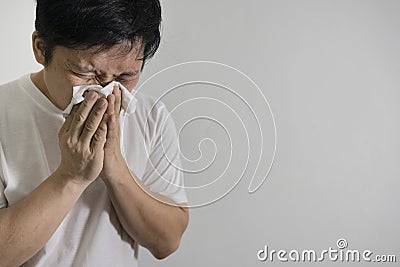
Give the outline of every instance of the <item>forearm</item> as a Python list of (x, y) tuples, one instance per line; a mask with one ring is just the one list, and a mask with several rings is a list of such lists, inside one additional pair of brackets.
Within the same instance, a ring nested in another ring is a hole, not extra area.
[(8, 208), (0, 209), (0, 266), (19, 266), (37, 253), (51, 237), (66, 215), (72, 208), (82, 193), (86, 186), (79, 185), (73, 182), (71, 182), (56, 171), (33, 191), (22, 200)]
[(139, 186), (139, 180), (133, 177), (127, 168), (123, 168), (116, 179), (104, 179), (107, 186), (112, 203), (115, 209), (120, 221), (127, 233), (141, 245), (147, 248), (158, 259), (164, 258), (176, 250), (179, 244), (182, 235), (186, 228), (188, 221), (188, 212), (186, 208), (181, 207), (164, 203), (172, 201), (158, 194), (155, 199), (147, 193), (142, 190), (143, 186)]

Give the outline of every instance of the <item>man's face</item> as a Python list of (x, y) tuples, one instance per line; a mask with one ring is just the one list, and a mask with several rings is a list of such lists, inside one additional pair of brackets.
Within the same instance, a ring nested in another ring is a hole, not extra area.
[(51, 60), (44, 70), (44, 80), (48, 93), (55, 105), (61, 109), (65, 109), (70, 102), (72, 97), (72, 86), (98, 84), (104, 86), (113, 81), (117, 81), (124, 85), (131, 92), (138, 82), (143, 62), (142, 57), (143, 53), (140, 49), (139, 45), (132, 49), (128, 54), (124, 50), (125, 46), (117, 45), (109, 49), (96, 54), (96, 47), (88, 50), (76, 50), (63, 47), (56, 47)]

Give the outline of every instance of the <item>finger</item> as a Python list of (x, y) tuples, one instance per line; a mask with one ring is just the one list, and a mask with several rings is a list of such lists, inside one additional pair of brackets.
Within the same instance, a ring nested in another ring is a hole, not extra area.
[(114, 86), (113, 94), (115, 95), (115, 101), (114, 110), (115, 110), (114, 114), (119, 115), (121, 109), (122, 97), (121, 89), (117, 86), (118, 85)]
[(107, 122), (109, 115), (106, 113), (105, 113), (93, 137), (91, 141), (91, 145), (92, 151), (98, 151), (103, 149), (106, 142), (107, 128)]
[(80, 104), (77, 104), (73, 106), (70, 113), (71, 114), (77, 113), (76, 112), (79, 108)]
[(73, 141), (77, 141), (79, 138), (81, 134), (86, 121), (92, 109), (95, 104), (98, 97), (98, 93), (93, 91), (90, 91), (86, 96), (84, 101), (78, 106), (80, 107), (74, 107), (77, 111), (73, 110), (73, 119), (71, 123), (70, 129), (71, 137)]
[(110, 115), (114, 114), (115, 99), (115, 95), (114, 94), (110, 94), (107, 98), (108, 101), (107, 114)]
[(64, 123), (65, 127), (64, 131), (66, 132), (69, 131), (71, 125), (73, 120), (74, 115), (78, 109), (80, 105), (81, 104), (77, 104), (76, 106), (75, 104), (71, 110), (70, 114), (68, 114)]
[(107, 148), (112, 146), (116, 144), (119, 136), (117, 123), (116, 119), (116, 115), (115, 114), (111, 116), (110, 116), (108, 120), (107, 129), (106, 146)]
[(83, 127), (82, 133), (79, 139), (79, 141), (83, 143), (83, 145), (88, 146), (89, 146), (92, 138), (99, 126), (106, 111), (107, 107), (107, 101), (103, 98), (102, 98), (97, 101), (97, 103), (90, 113), (90, 114)]
[(59, 130), (58, 135), (59, 133), (59, 138), (61, 138), (68, 130), (72, 121), (72, 117), (74, 116), (68, 115), (65, 119), (65, 120), (63, 124)]

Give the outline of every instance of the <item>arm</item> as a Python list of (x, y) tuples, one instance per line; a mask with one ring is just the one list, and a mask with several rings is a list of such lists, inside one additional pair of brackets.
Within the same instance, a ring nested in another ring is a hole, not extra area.
[(121, 164), (120, 172), (114, 172), (114, 177), (107, 179), (103, 179), (108, 189), (110, 198), (122, 225), (129, 235), (141, 245), (145, 247), (158, 259), (163, 259), (175, 251), (178, 247), (182, 236), (187, 226), (189, 217), (187, 208), (174, 205), (168, 198), (152, 193), (144, 192), (145, 186), (136, 178), (131, 173), (125, 164)]
[(36, 254), (50, 238), (66, 215), (72, 208), (84, 190), (98, 175), (102, 168), (107, 128), (107, 123), (103, 116), (107, 107), (107, 103), (103, 98), (99, 103), (103, 102), (103, 106), (97, 105), (92, 110), (97, 98), (97, 94), (93, 93), (95, 97), (86, 99), (80, 106), (76, 106), (59, 131), (59, 138), (61, 153), (61, 162), (59, 168), (30, 194), (14, 205), (0, 210), (0, 266), (16, 266), (20, 265)]
[(64, 176), (58, 171), (56, 171), (31, 193), (25, 198), (9, 208), (0, 209), (0, 252), (1, 266), (19, 266), (37, 253), (45, 244), (50, 238), (66, 215), (72, 208), (85, 188), (85, 186), (80, 186)]
[[(123, 157), (120, 149), (119, 116), (121, 97), (120, 90), (116, 87), (113, 93), (108, 98), (108, 108), (107, 112), (110, 117), (108, 124), (107, 141), (104, 149), (105, 153), (105, 159), (101, 176), (108, 189), (109, 195), (118, 217), (126, 232), (141, 245), (147, 248), (156, 258), (161, 259), (166, 257), (176, 250), (179, 246), (180, 240), (188, 224), (189, 217), (189, 213), (187, 208), (177, 205), (173, 201), (162, 195), (153, 193), (130, 171)], [(165, 155), (160, 155), (162, 151), (157, 151), (156, 155), (161, 158), (162, 163), (166, 163)], [(163, 179), (155, 173), (150, 175), (158, 180)], [(168, 176), (175, 175), (175, 174), (169, 172)], [(175, 142), (176, 137), (172, 137)], [(153, 160), (159, 162), (159, 159)], [(152, 173), (149, 170), (147, 174)], [(173, 149), (176, 147), (174, 143)]]

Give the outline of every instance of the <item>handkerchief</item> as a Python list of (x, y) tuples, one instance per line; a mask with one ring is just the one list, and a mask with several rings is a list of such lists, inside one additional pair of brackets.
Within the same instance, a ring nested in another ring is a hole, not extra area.
[(63, 112), (63, 116), (66, 117), (69, 115), (74, 105), (81, 103), (84, 99), (83, 95), (85, 91), (93, 90), (99, 93), (99, 98), (103, 97), (105, 98), (113, 92), (114, 85), (118, 85), (121, 90), (122, 98), (121, 106), (124, 111), (128, 115), (132, 114), (136, 108), (137, 99), (121, 84), (118, 82), (114, 81), (106, 85), (108, 86), (103, 87), (99, 85), (93, 85), (73, 86), (73, 94), (71, 102)]

